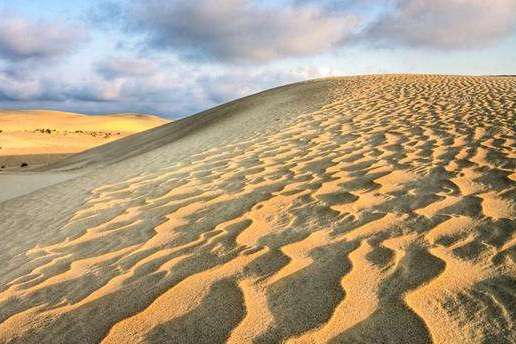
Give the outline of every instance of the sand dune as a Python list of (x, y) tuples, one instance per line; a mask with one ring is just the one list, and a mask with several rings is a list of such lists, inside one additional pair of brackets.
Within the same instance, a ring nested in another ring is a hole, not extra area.
[(28, 168), (55, 162), (68, 156), (114, 140), (164, 124), (169, 121), (152, 115), (128, 114), (122, 114), (91, 116), (73, 113), (45, 110), (0, 110), (0, 166), (3, 166), (2, 170), (15, 170), (20, 168), (21, 163), (26, 163)]
[(322, 79), (269, 90), (145, 132), (74, 155), (41, 170), (42, 179), (65, 173), (69, 178), (45, 185), (39, 190), (0, 203), (0, 315), (0, 342), (13, 343), (438, 343), (514, 343), (516, 316), (515, 148), (516, 78), (507, 77), (483, 77), (387, 75)]

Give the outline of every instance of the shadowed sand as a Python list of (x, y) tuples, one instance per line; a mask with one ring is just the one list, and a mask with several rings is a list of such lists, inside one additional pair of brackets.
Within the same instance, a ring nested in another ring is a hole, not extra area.
[[(410, 343), (510, 343), (515, 339), (516, 305), (515, 161), (516, 79), (509, 77), (483, 77), (389, 75), (322, 79), (290, 85), (250, 96), (187, 118), (74, 155), (32, 173), (30, 178), (39, 178), (42, 189), (0, 203), (0, 321), (0, 342), (13, 343)], [(0, 189), (10, 182), (0, 179)]]

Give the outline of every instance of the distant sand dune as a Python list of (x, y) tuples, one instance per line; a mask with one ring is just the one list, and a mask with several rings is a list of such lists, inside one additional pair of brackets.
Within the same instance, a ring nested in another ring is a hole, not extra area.
[(269, 90), (145, 132), (74, 155), (41, 170), (41, 179), (64, 174), (70, 178), (44, 184), (44, 188), (0, 203), (0, 314), (0, 343), (251, 343), (514, 343), (516, 330), (516, 183), (516, 79), (508, 77), (483, 77), (387, 75), (322, 79)]
[(69, 155), (139, 132), (170, 122), (156, 116), (125, 113), (126, 114), (100, 115), (92, 116), (73, 113), (47, 110), (0, 110), (0, 166), (2, 171), (17, 169), (22, 163), (26, 163), (28, 168), (40, 165), (44, 165), (58, 161)]

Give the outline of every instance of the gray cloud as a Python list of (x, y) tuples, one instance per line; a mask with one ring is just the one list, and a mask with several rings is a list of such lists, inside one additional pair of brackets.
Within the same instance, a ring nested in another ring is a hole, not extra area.
[(136, 75), (119, 73), (116, 78), (106, 78), (102, 75), (93, 73), (88, 80), (68, 80), (63, 76), (47, 74), (21, 80), (0, 72), (0, 107), (22, 108), (41, 107), (80, 112), (104, 113), (109, 112), (142, 112), (159, 114), (176, 118), (203, 110), (218, 104), (282, 84), (328, 75), (330, 71), (312, 67), (288, 69), (284, 67), (257, 67), (250, 70), (246, 67), (193, 67), (186, 64), (164, 64), (146, 75)]
[(147, 46), (160, 50), (170, 51), (191, 60), (217, 61), (227, 63), (259, 63), (295, 57), (314, 55), (335, 50), (348, 45), (363, 43), (371, 47), (390, 47), (433, 48), (447, 50), (483, 48), (511, 35), (515, 27), (516, 0), (387, 0), (347, 0), (343, 1), (327, 0), (293, 0), (282, 6), (264, 5), (264, 2), (248, 0), (193, 1), (185, 0), (149, 0), (139, 2), (127, 10), (125, 16), (128, 27), (134, 32), (142, 33)]
[(148, 36), (150, 45), (155, 48), (172, 50), (181, 55), (193, 58), (215, 60), (226, 62), (262, 62), (282, 58), (317, 54), (331, 49), (342, 44), (349, 37), (358, 20), (353, 16), (342, 12), (328, 13), (315, 6), (303, 6), (267, 7), (248, 0), (222, 0), (218, 1), (204, 0), (193, 1), (185, 0), (166, 1), (162, 0), (149, 0), (132, 7), (127, 17), (131, 29), (145, 32)]
[(129, 76), (136, 77), (148, 76), (156, 72), (160, 67), (157, 61), (143, 58), (129, 57), (110, 57), (96, 64), (96, 71), (106, 79), (125, 77)]
[(395, 8), (387, 12), (377, 21), (367, 28), (359, 38), (361, 41), (370, 42), (387, 47), (401, 46), (434, 48), (446, 50), (481, 48), (492, 44), (510, 35), (515, 30), (516, 16), (516, 0), (434, 0), (430, 1), (422, 0), (394, 0)]
[(80, 43), (86, 41), (88, 38), (87, 30), (81, 25), (71, 25), (61, 24), (39, 21), (30, 21), (23, 18), (12, 13), (1, 12), (0, 31), (0, 57), (8, 60), (15, 61), (30, 59), (42, 59), (55, 57), (69, 52)]

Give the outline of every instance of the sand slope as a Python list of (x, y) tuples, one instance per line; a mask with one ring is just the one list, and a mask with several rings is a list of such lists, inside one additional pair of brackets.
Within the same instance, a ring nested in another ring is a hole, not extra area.
[(67, 156), (111, 141), (167, 123), (167, 120), (151, 115), (129, 114), (102, 115), (92, 116), (65, 112), (45, 110), (0, 110), (0, 165), (9, 170), (19, 167), (22, 162), (27, 163), (29, 168), (34, 166), (55, 162)]
[(508, 77), (470, 77), (398, 75), (323, 79), (271, 90), (159, 128), (70, 157), (40, 173), (50, 175), (80, 169), (81, 175), (1, 203), (0, 280), (0, 343), (279, 343), (510, 343), (515, 339), (516, 301), (515, 149), (516, 79)]

